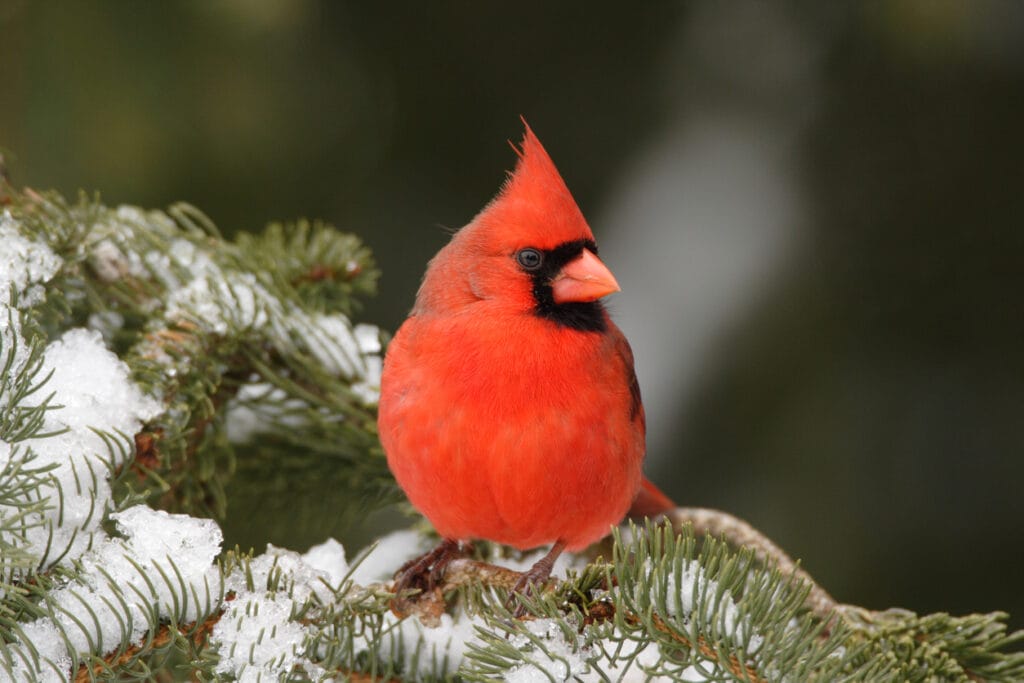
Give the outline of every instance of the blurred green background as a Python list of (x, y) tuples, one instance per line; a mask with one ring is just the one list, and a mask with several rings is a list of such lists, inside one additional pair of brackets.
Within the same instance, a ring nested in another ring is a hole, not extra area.
[[(647, 3), (627, 11), (621, 3), (361, 3), (300, 0), (58, 3), (0, 0), (0, 139), (14, 183), (63, 191), (100, 190), (106, 202), (161, 207), (182, 199), (202, 207), (226, 233), (259, 228), (269, 220), (316, 216), (361, 235), (375, 251), (384, 275), (364, 318), (392, 330), (402, 321), (428, 258), (493, 195), (515, 160), (505, 140), (519, 139), (523, 114), (548, 148), (598, 235), (604, 258), (625, 288), (610, 305), (633, 345), (650, 418), (649, 474), (682, 504), (720, 507), (748, 519), (784, 546), (839, 599), (878, 608), (898, 605), (922, 611), (1010, 610), (1015, 625), (1024, 627), (1024, 457), (1024, 4), (992, 0), (807, 3)], [(236, 490), (226, 527), (229, 542), (260, 547), (267, 541), (300, 549), (331, 534), (358, 545), (389, 519), (377, 515), (355, 529), (332, 523), (329, 510), (346, 492), (292, 492), (324, 500), (325, 521), (300, 529)]]

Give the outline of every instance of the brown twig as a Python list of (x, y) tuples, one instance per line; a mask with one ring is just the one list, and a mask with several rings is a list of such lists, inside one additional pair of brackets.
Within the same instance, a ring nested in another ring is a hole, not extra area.
[(510, 591), (522, 576), (521, 572), (504, 567), (484, 562), (467, 559), (457, 559), (450, 563), (446, 572), (445, 579), (449, 590), (474, 583), (482, 583), (489, 586), (504, 588)]
[[(734, 675), (752, 683), (767, 683), (766, 679), (761, 678), (753, 668), (740, 662), (735, 656), (730, 656), (727, 666)], [(670, 628), (657, 614), (652, 614), (652, 624), (655, 629), (667, 635), (687, 649), (693, 649), (694, 645), (688, 637)], [(701, 655), (717, 664), (721, 664), (717, 651), (710, 645), (706, 641), (703, 637), (699, 637), (696, 646)], [(626, 621), (634, 625), (640, 625), (641, 621), (638, 616), (631, 614), (625, 616)]]
[(310, 269), (293, 280), (293, 284), (298, 284), (308, 282), (319, 282), (327, 280), (339, 280), (350, 281), (363, 272), (363, 266), (357, 261), (350, 258), (340, 269), (332, 265), (319, 263), (312, 265)]
[[(149, 645), (151, 647), (159, 647), (167, 645), (177, 635), (183, 633), (190, 633), (190, 637), (193, 643), (198, 646), (203, 644), (208, 638), (214, 627), (220, 620), (223, 612), (217, 611), (209, 616), (201, 623), (192, 622), (183, 626), (172, 629), (170, 625), (161, 625)], [(105, 664), (96, 664), (91, 667), (84, 664), (80, 666), (74, 678), (75, 683), (84, 683), (94, 680), (106, 670), (125, 665), (138, 655), (142, 648), (140, 644), (128, 648), (119, 654), (111, 653), (104, 658)]]
[(471, 584), (503, 588), (511, 591), (523, 574), (520, 572), (489, 563), (461, 558), (449, 562), (444, 572), (442, 582), (428, 591), (392, 601), (392, 610), (400, 617), (416, 615), (425, 626), (434, 627), (439, 626), (441, 617), (447, 607), (443, 595), (463, 586)]
[(348, 672), (345, 679), (351, 683), (400, 683), (400, 679), (395, 678), (383, 679), (367, 673), (359, 672)]

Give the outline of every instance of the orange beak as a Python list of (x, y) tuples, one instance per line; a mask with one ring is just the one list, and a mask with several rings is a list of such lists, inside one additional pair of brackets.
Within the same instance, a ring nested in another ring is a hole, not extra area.
[(557, 303), (593, 301), (609, 294), (620, 291), (621, 289), (611, 272), (591, 251), (584, 249), (581, 255), (564, 266), (552, 282), (553, 299)]

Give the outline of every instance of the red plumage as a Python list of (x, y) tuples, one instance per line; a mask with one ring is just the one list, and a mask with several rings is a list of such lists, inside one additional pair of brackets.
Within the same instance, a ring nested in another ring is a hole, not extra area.
[[(487, 539), (525, 549), (558, 542), (575, 551), (605, 536), (626, 514), (641, 488), (645, 442), (644, 417), (628, 342), (596, 300), (619, 287), (595, 254), (591, 230), (547, 153), (527, 126), (517, 167), (497, 197), (431, 260), (411, 314), (389, 346), (384, 367), (379, 408), (379, 432), (390, 467), (403, 491), (446, 540)], [(647, 482), (642, 504), (649, 514), (672, 503)]]

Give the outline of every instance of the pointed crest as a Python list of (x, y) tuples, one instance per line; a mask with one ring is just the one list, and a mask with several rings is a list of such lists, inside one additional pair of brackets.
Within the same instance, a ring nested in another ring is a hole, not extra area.
[(497, 196), (471, 223), (479, 229), (494, 233), (495, 237), (512, 240), (541, 248), (552, 248), (565, 242), (583, 239), (593, 239), (593, 235), (574, 199), (551, 159), (524, 119), (524, 134), (520, 147), (512, 145), (519, 158), (515, 168)]

